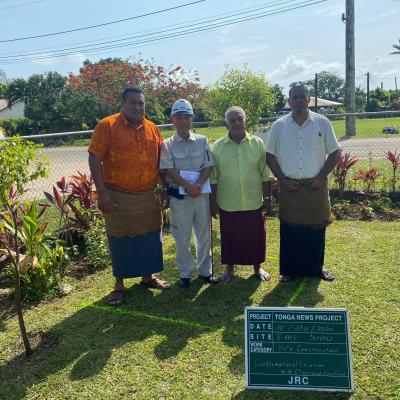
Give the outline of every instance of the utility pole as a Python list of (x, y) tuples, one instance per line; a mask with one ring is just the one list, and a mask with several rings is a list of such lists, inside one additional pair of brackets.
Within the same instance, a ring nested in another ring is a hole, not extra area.
[(318, 73), (315, 74), (314, 92), (315, 104), (315, 108), (314, 110), (317, 114), (318, 110)]
[[(355, 113), (355, 43), (354, 24), (355, 26), (354, 0), (346, 0), (346, 13), (344, 17), (346, 25), (346, 105), (346, 113)], [(356, 130), (355, 115), (346, 115), (346, 136), (356, 136)]]
[(371, 73), (367, 72), (367, 107), (369, 106), (370, 100), (370, 74)]
[(397, 91), (398, 90), (397, 81), (397, 77), (395, 77), (395, 90)]

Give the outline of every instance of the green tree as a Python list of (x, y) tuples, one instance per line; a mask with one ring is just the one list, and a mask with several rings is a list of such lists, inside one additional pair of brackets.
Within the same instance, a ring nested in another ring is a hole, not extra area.
[(254, 73), (245, 66), (241, 69), (227, 69), (221, 78), (217, 80), (214, 84), (208, 87), (202, 105), (202, 107), (207, 117), (214, 121), (219, 122), (224, 119), (225, 111), (232, 106), (239, 106), (243, 108), (246, 114), (247, 122), (250, 127), (256, 125), (263, 114), (270, 114), (276, 103), (276, 95), (272, 87), (266, 79), (263, 73)]
[(3, 98), (5, 90), (7, 86), (7, 79), (6, 75), (4, 71), (0, 69), (0, 98)]
[(15, 280), (15, 300), (20, 330), (27, 357), (32, 351), (26, 331), (23, 315), (21, 296), (21, 283), (20, 276), (21, 260), (19, 236), (20, 235), (19, 226), (21, 206), (20, 201), (20, 195), (24, 193), (27, 184), (37, 179), (46, 175), (47, 167), (46, 159), (35, 156), (41, 146), (31, 142), (24, 141), (19, 137), (15, 137), (11, 139), (0, 141), (0, 210), (1, 214), (0, 223), (0, 241), (1, 249), (9, 255), (14, 268)]
[(42, 75), (38, 74), (33, 75), (26, 80), (22, 79), (16, 79), (11, 81), (6, 89), (5, 96), (10, 105), (17, 101), (22, 100), (25, 104), (25, 109), (24, 113), (26, 117), (33, 121), (36, 128), (39, 132), (47, 133), (63, 125), (63, 120), (60, 111), (60, 101), (62, 94), (66, 88), (67, 84), (67, 78), (56, 72), (50, 72)]
[(379, 100), (375, 98), (371, 98), (369, 102), (366, 106), (366, 111), (370, 112), (374, 112), (378, 111), (380, 104)]
[(388, 90), (385, 90), (378, 87), (370, 92), (370, 99), (374, 99), (378, 100), (381, 104), (387, 103), (389, 101), (390, 93)]
[[(318, 73), (318, 98), (322, 98), (328, 100), (339, 102), (343, 102), (345, 94), (345, 80), (337, 74), (326, 71), (321, 71), (323, 72)], [(315, 79), (311, 79), (305, 82), (310, 88), (310, 95), (313, 96), (315, 95), (315, 88), (314, 90), (315, 83)]]
[(396, 54), (400, 55), (400, 38), (399, 40), (398, 38), (399, 44), (393, 44), (392, 47), (397, 51), (395, 51), (391, 53), (389, 53), (393, 55)]
[(37, 74), (32, 76), (27, 79), (16, 79), (10, 82), (5, 91), (5, 96), (9, 104), (13, 103), (20, 100), (25, 102), (25, 116), (31, 123), (31, 130), (40, 133), (47, 133), (74, 130), (80, 130), (89, 127), (94, 127), (100, 116), (100, 110), (99, 101), (93, 94), (76, 89), (68, 84), (68, 78), (56, 72), (50, 72), (42, 75)]
[[(286, 100), (282, 90), (284, 89), (278, 84), (275, 84), (272, 88), (275, 98), (275, 105), (273, 111), (276, 113), (281, 110), (284, 107)], [(264, 114), (265, 116), (268, 114)]]
[(99, 101), (95, 96), (89, 93), (80, 91), (68, 85), (61, 94), (58, 107), (58, 114), (60, 120), (58, 124), (59, 128), (58, 129), (63, 131), (80, 130), (93, 129), (98, 121), (101, 117)]
[(356, 87), (355, 92), (355, 100), (356, 112), (363, 112), (366, 106), (366, 92), (362, 89), (360, 87)]

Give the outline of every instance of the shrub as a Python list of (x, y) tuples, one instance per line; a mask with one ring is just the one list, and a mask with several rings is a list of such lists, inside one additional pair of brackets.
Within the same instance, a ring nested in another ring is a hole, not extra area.
[(346, 200), (344, 200), (334, 204), (332, 207), (332, 212), (338, 220), (343, 219), (344, 217), (349, 215), (350, 211), (350, 201)]
[(10, 119), (0, 120), (0, 127), (3, 128), (7, 136), (11, 137), (16, 135), (27, 136), (39, 133), (32, 122), (26, 118), (18, 118), (14, 119)]
[(102, 268), (107, 266), (110, 264), (110, 260), (108, 247), (108, 243), (105, 231), (105, 222), (103, 218), (96, 218), (90, 226), (89, 230), (84, 233), (85, 249), (85, 261), (88, 266), (95, 268)]
[(333, 172), (334, 179), (338, 185), (341, 196), (343, 198), (346, 185), (347, 176), (350, 168), (359, 160), (357, 156), (351, 156), (350, 153), (345, 153), (344, 157), (341, 151), (339, 161), (336, 167)]
[(380, 213), (384, 213), (388, 210), (390, 210), (393, 206), (391, 199), (387, 197), (380, 197), (378, 198), (370, 201), (370, 205), (372, 208), (374, 212)]
[(21, 269), (21, 293), (24, 300), (36, 301), (51, 296), (59, 294), (58, 288), (64, 277), (69, 263), (68, 257), (65, 252), (63, 247), (57, 244), (56, 247), (52, 249), (45, 247), (42, 250), (40, 258), (34, 257), (30, 258), (26, 258), (23, 260), (28, 260), (25, 267)]
[(390, 161), (392, 165), (392, 180), (391, 185), (392, 183), (392, 192), (394, 193), (396, 190), (396, 183), (397, 179), (396, 174), (397, 169), (400, 167), (400, 153), (398, 154), (397, 155), (397, 151), (393, 152), (389, 151), (385, 152), (386, 159)]
[(356, 180), (361, 180), (364, 184), (364, 191), (366, 194), (370, 194), (371, 192), (372, 187), (376, 180), (379, 175), (378, 176), (377, 169), (375, 168), (370, 168), (366, 170), (359, 170), (354, 178)]
[(60, 237), (70, 245), (74, 244), (74, 238), (80, 237), (84, 232), (88, 230), (91, 224), (97, 216), (101, 215), (101, 212), (97, 210), (96, 205), (97, 194), (94, 188), (94, 183), (92, 178), (78, 171), (77, 175), (73, 176), (69, 183), (66, 182), (65, 177), (56, 182), (56, 186), (53, 186), (53, 194), (46, 192), (43, 193), (49, 201), (60, 211), (60, 227), (58, 231)]

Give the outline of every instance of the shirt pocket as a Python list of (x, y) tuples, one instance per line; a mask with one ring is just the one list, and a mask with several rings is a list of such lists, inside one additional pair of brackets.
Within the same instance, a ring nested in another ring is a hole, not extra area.
[(191, 163), (191, 169), (196, 170), (200, 170), (204, 168), (204, 151), (202, 150), (195, 150), (190, 153)]
[(325, 140), (323, 132), (318, 129), (315, 129), (313, 132), (311, 139), (311, 148), (313, 151), (320, 152), (324, 152), (325, 154)]
[(172, 151), (172, 149), (171, 148), (171, 153), (173, 158), (174, 168), (177, 170), (186, 170), (189, 168), (188, 161), (188, 156), (182, 152), (180, 151)]

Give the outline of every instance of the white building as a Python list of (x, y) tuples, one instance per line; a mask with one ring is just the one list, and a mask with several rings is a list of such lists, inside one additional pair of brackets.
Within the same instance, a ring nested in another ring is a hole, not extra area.
[(9, 108), (6, 100), (4, 99), (0, 99), (0, 119), (16, 118), (20, 118), (24, 117), (24, 110), (25, 106), (24, 102), (20, 101), (19, 101), (15, 103)]

